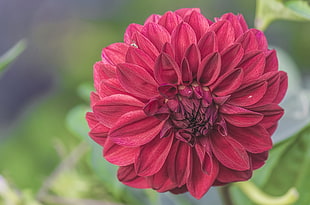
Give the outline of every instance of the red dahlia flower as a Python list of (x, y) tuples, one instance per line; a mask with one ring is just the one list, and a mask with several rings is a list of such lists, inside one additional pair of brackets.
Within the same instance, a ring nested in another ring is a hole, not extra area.
[(96, 91), (91, 94), (91, 102), (92, 112), (87, 113), (87, 119), (91, 130), (89, 134), (91, 138), (103, 147), (103, 155), (107, 161), (119, 166), (118, 179), (126, 185), (137, 188), (152, 188), (160, 192), (182, 193), (188, 191), (196, 198), (201, 198), (211, 186), (246, 180), (251, 177), (252, 171), (262, 166), (267, 158), (268, 152), (272, 147), (271, 135), (275, 131), (278, 121), (283, 114), (283, 109), (278, 105), (284, 96), (287, 88), (287, 73), (278, 70), (278, 63), (275, 50), (269, 50), (265, 36), (261, 31), (248, 28), (243, 16), (227, 13), (213, 22), (202, 15), (199, 9), (181, 9), (174, 12), (169, 11), (163, 15), (151, 15), (143, 25), (135, 24), (129, 25), (124, 36), (124, 43), (115, 43), (103, 49), (102, 60), (94, 64), (94, 84)]

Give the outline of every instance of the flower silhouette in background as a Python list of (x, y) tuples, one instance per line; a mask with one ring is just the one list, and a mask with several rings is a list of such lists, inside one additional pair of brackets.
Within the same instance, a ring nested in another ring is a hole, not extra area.
[(115, 43), (103, 49), (102, 60), (94, 64), (94, 84), (96, 91), (91, 94), (91, 102), (92, 112), (87, 113), (86, 117), (91, 130), (89, 134), (91, 138), (103, 147), (103, 155), (108, 162), (119, 166), (118, 179), (126, 185), (137, 188), (151, 188), (161, 192), (183, 193), (188, 191), (196, 198), (201, 198), (211, 186), (222, 185), (232, 182), (248, 180), (252, 176), (252, 171), (262, 166), (272, 146), (271, 136), (277, 127), (277, 123), (283, 114), (283, 109), (278, 105), (284, 96), (287, 89), (287, 73), (278, 70), (278, 63), (275, 50), (269, 50), (265, 36), (261, 31), (248, 28), (243, 16), (228, 13), (212, 21), (204, 17), (198, 9), (181, 9), (174, 12), (169, 11), (162, 15), (151, 15), (143, 25), (135, 24), (129, 25), (124, 36), (124, 43)]

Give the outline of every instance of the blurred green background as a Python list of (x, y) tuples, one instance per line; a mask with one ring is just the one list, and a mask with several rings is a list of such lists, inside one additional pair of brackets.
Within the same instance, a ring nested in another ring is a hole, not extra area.
[[(92, 66), (95, 62), (100, 60), (101, 48), (115, 42), (122, 41), (123, 34), (128, 24), (135, 22), (142, 24), (149, 15), (155, 13), (162, 14), (166, 11), (186, 7), (199, 7), (204, 15), (209, 18), (220, 16), (227, 12), (242, 13), (250, 27), (254, 27), (255, 1), (241, 0), (158, 0), (154, 1), (136, 0), (29, 0), (0, 0), (0, 54), (4, 53), (18, 41), (24, 37), (27, 41), (27, 48), (0, 78), (0, 174), (21, 190), (28, 189), (35, 193), (41, 187), (43, 182), (53, 171), (67, 154), (83, 140), (69, 130), (66, 122), (68, 112), (77, 105), (83, 104), (87, 106), (88, 102), (83, 97), (83, 88), (79, 89), (81, 84), (86, 83), (92, 84)], [(309, 23), (302, 23), (278, 21), (273, 23), (266, 31), (266, 35), (270, 44), (283, 49), (294, 59), (304, 76), (309, 76), (310, 68), (309, 54), (310, 46), (309, 34), (310, 30)], [(80, 163), (78, 170), (79, 174), (87, 178), (85, 183), (92, 180), (92, 172), (87, 165)], [(81, 126), (77, 122), (76, 127)], [(101, 186), (96, 184), (91, 186)], [(100, 188), (96, 191), (101, 192)]]

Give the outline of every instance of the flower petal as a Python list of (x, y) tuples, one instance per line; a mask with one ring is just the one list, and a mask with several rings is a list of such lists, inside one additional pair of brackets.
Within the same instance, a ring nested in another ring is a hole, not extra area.
[(173, 33), (172, 32), (176, 27), (182, 20), (182, 18), (180, 16), (173, 12), (169, 11), (167, 12), (162, 16), (158, 22), (158, 24), (163, 26), (167, 29), (169, 33)]
[(221, 112), (223, 116), (226, 121), (231, 124), (238, 127), (247, 127), (255, 125), (260, 122), (263, 118), (263, 114), (256, 112), (255, 112), (239, 107), (228, 104), (224, 104), (224, 105), (220, 107), (220, 114)]
[(196, 35), (194, 31), (188, 23), (182, 22), (174, 29), (171, 35), (171, 43), (173, 47), (175, 50), (175, 56), (176, 62), (180, 65), (182, 59), (183, 59), (186, 49), (192, 44), (193, 44), (197, 43), (196, 36)]
[(207, 192), (214, 182), (218, 174), (218, 162), (215, 160), (210, 161), (212, 169), (211, 170), (209, 175), (205, 173), (202, 171), (200, 162), (196, 152), (192, 150), (192, 162), (192, 166), (189, 178), (188, 177), (187, 186), (188, 190), (191, 194), (193, 196), (197, 199), (199, 199)]
[(197, 77), (197, 81), (203, 85), (208, 86), (216, 81), (220, 73), (221, 69), (221, 61), (220, 54), (217, 52), (216, 52), (209, 55), (203, 59), (198, 69)]
[(271, 50), (267, 52), (266, 61), (264, 72), (264, 73), (276, 71), (278, 70), (278, 60), (276, 52), (276, 50), (272, 49), (274, 50)]
[(232, 14), (234, 13), (227, 13), (223, 15), (222, 15), (220, 19), (221, 20), (226, 20), (230, 22), (234, 29), (235, 35), (236, 40), (238, 37), (244, 33), (244, 31), (242, 25), (240, 21), (240, 18), (243, 18), (243, 16), (239, 14), (237, 15)]
[(142, 50), (137, 48), (131, 47), (128, 50), (126, 57), (126, 63), (128, 63), (135, 64), (142, 67), (148, 72), (151, 74), (153, 73), (154, 61), (151, 57)]
[(252, 171), (251, 169), (243, 171), (238, 171), (230, 169), (222, 165), (220, 165), (219, 171), (218, 175), (217, 180), (223, 183), (228, 183), (240, 181), (244, 181), (250, 179), (252, 176)]
[(272, 141), (269, 134), (265, 128), (259, 124), (249, 127), (241, 127), (243, 128), (232, 126), (233, 125), (228, 125), (229, 135), (239, 142), (241, 144), (242, 144), (247, 151), (253, 153), (258, 153), (266, 151), (271, 149), (272, 147)]
[(136, 173), (140, 176), (149, 176), (154, 174), (158, 172), (162, 167), (165, 162), (170, 150), (173, 140), (173, 136), (172, 135), (162, 138), (158, 137), (160, 136), (155, 137), (152, 141), (141, 147), (140, 153), (138, 154), (136, 159), (135, 162), (135, 167)]
[(181, 74), (180, 70), (178, 66), (172, 58), (168, 55), (164, 53), (161, 53), (156, 60), (155, 64), (154, 73), (155, 78), (159, 84), (167, 83), (170, 84), (179, 84), (181, 80)]
[(139, 32), (141, 31), (143, 27), (142, 25), (133, 23), (134, 24), (130, 24), (127, 28), (124, 35), (124, 42), (130, 45), (130, 44), (134, 43), (133, 40), (132, 36), (133, 36), (134, 33), (138, 31)]
[(144, 24), (151, 23), (158, 23), (158, 22), (161, 17), (162, 16), (157, 14), (153, 14), (149, 16), (144, 23)]
[(236, 67), (242, 59), (244, 55), (244, 51), (240, 44), (232, 44), (232, 45), (228, 47), (221, 52), (222, 66), (221, 71), (221, 75), (230, 71)]
[(211, 53), (219, 51), (218, 50), (218, 43), (217, 38), (215, 32), (212, 31), (210, 32), (205, 33), (199, 41), (198, 44), (199, 49), (200, 49), (201, 56), (202, 60), (204, 58)]
[(118, 64), (117, 67), (117, 71), (118, 79), (119, 79), (122, 86), (126, 91), (138, 97), (146, 99), (149, 99), (158, 95), (157, 87), (158, 85), (152, 76), (143, 68), (137, 65), (128, 63), (124, 63), (122, 64)]
[(259, 153), (257, 154), (249, 153), (250, 158), (251, 156), (252, 165), (252, 169), (255, 170), (263, 166), (264, 165), (266, 160), (267, 160), (269, 152), (267, 151), (265, 152)]
[(274, 103), (260, 107), (252, 108), (251, 109), (264, 115), (264, 117), (260, 123), (263, 126), (268, 129), (269, 128), (274, 126), (283, 115), (284, 114), (284, 110), (278, 105)]
[(288, 88), (288, 78), (287, 73), (283, 72), (284, 71), (279, 71), (280, 84), (279, 85), (279, 90), (276, 97), (273, 101), (273, 103), (277, 103), (277, 104), (281, 102), (285, 95)]
[(249, 30), (239, 37), (236, 41), (236, 42), (241, 44), (245, 52), (248, 52), (253, 50), (257, 50), (258, 48), (258, 44), (254, 31), (251, 29), (249, 29)]
[(141, 102), (135, 98), (128, 95), (119, 94), (115, 94), (104, 98), (96, 104), (93, 108), (96, 118), (103, 124), (108, 127), (112, 127), (117, 120), (123, 115), (128, 112), (136, 110), (141, 110), (144, 105), (145, 104)]
[(150, 188), (150, 187), (145, 177), (141, 177), (136, 174), (133, 165), (129, 165), (127, 166), (122, 166), (118, 169), (117, 176), (119, 180), (120, 181), (124, 184), (131, 187), (141, 189)]
[(200, 13), (200, 11), (201, 13), (200, 8), (183, 8), (175, 10), (175, 13), (182, 17), (183, 18), (188, 17), (186, 16), (191, 15), (191, 13), (195, 12)]
[(215, 94), (218, 96), (226, 96), (232, 93), (239, 88), (242, 83), (244, 74), (242, 69), (235, 69), (219, 77), (217, 81), (212, 85), (210, 85), (210, 87), (214, 94)]
[(234, 29), (229, 21), (225, 20), (221, 20), (221, 21), (216, 22), (210, 26), (209, 31), (214, 31), (217, 37), (219, 51), (221, 51), (225, 48), (229, 46), (234, 42), (235, 38), (235, 34)]
[(263, 52), (257, 51), (253, 51), (245, 54), (243, 60), (239, 63), (238, 67), (243, 68), (244, 72), (244, 82), (256, 79), (262, 75), (264, 71), (265, 65), (265, 56)]
[[(185, 59), (187, 59), (192, 76), (192, 78), (195, 78), (197, 75), (198, 68), (201, 62), (201, 55), (198, 47), (197, 44), (193, 44), (186, 50), (185, 55)], [(182, 74), (183, 76), (183, 71)]]
[(116, 64), (120, 63), (124, 62), (127, 50), (128, 50), (129, 46), (128, 44), (122, 43), (115, 43), (105, 47), (102, 51), (102, 61), (105, 63), (109, 63), (113, 65), (118, 65)]
[(207, 20), (200, 12), (194, 11), (193, 10), (190, 15), (186, 16), (185, 21), (186, 22), (192, 27), (196, 34), (197, 39), (200, 39), (206, 32), (209, 27), (209, 24)]
[(102, 79), (99, 90), (99, 94), (100, 98), (105, 98), (103, 97), (109, 96), (115, 94), (127, 94), (127, 93), (122, 87), (118, 79), (114, 78), (109, 78), (111, 79), (103, 80)]
[(114, 125), (109, 132), (109, 136), (113, 142), (120, 145), (132, 147), (135, 147), (143, 145), (149, 142), (156, 137), (159, 133), (163, 125), (164, 121), (162, 122), (156, 118), (147, 116), (146, 115), (143, 110), (138, 110), (136, 111), (128, 112), (121, 117)]
[(171, 37), (169, 32), (162, 26), (158, 24), (154, 23), (149, 23), (145, 25), (141, 32), (144, 35), (149, 39), (158, 50), (159, 52), (161, 51), (163, 46), (166, 42), (170, 43)]
[(100, 84), (102, 80), (111, 78), (115, 78), (116, 76), (116, 67), (110, 64), (103, 63), (102, 61), (98, 61), (100, 62), (96, 62), (93, 67), (94, 84), (94, 88), (95, 86), (96, 90), (99, 90)]
[[(154, 60), (159, 54), (158, 50), (157, 49), (154, 45), (149, 39), (139, 32), (135, 32), (132, 38), (133, 38), (133, 42), (135, 42), (136, 46), (140, 49), (141, 49), (146, 53)], [(123, 61), (124, 62), (119, 62), (121, 63), (125, 62)]]
[(228, 168), (239, 171), (243, 171), (251, 169), (250, 168), (250, 160), (246, 151), (244, 147), (230, 136), (224, 136), (217, 134), (218, 135), (214, 135), (211, 139), (211, 146), (213, 153), (220, 163), (227, 167)]

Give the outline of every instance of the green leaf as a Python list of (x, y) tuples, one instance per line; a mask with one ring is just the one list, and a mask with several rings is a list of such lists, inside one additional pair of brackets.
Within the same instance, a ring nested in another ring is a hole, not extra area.
[(269, 25), (272, 22), (279, 19), (299, 21), (310, 21), (310, 9), (309, 5), (306, 1), (298, 0), (292, 0), (283, 2), (283, 0), (257, 0), (256, 4), (256, 8), (255, 27), (261, 30), (265, 30)]
[(94, 92), (94, 88), (92, 84), (90, 83), (84, 83), (80, 85), (77, 90), (78, 94), (81, 98), (87, 102), (91, 101), (90, 100), (90, 94), (93, 90)]
[(77, 106), (71, 109), (67, 115), (67, 119), (66, 120), (67, 126), (70, 131), (77, 136), (82, 138), (83, 140), (88, 139), (89, 139), (88, 134), (89, 130), (85, 116), (86, 114), (90, 109), (88, 106), (80, 105)]
[(8, 65), (22, 53), (26, 47), (26, 40), (23, 39), (16, 43), (13, 47), (0, 57), (0, 72), (4, 70)]
[[(271, 196), (283, 196), (290, 188), (295, 187), (299, 194), (299, 198), (295, 204), (298, 205), (308, 205), (310, 200), (309, 189), (310, 191), (310, 180), (309, 182), (310, 174), (310, 124), (296, 134), (286, 140), (276, 144), (270, 152), (269, 158), (264, 166), (260, 169), (256, 171), (251, 181), (257, 185), (262, 191)], [(253, 204), (237, 187), (231, 186), (230, 190), (232, 201), (233, 199), (234, 204)]]

